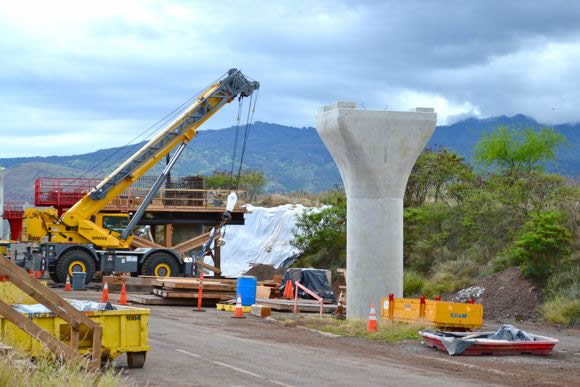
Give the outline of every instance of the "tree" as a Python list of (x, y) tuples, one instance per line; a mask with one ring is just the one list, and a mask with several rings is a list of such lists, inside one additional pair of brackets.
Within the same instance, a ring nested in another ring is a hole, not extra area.
[(571, 235), (569, 231), (562, 225), (564, 220), (562, 214), (554, 211), (534, 214), (530, 220), (524, 225), (521, 235), (515, 242), (510, 254), (511, 260), (517, 265), (521, 265), (524, 274), (541, 282), (545, 282), (554, 269), (563, 259), (570, 254)]
[(531, 128), (522, 130), (512, 129), (502, 126), (487, 134), (483, 135), (476, 145), (474, 151), (474, 160), (487, 167), (491, 167), (495, 166), (508, 171), (512, 174), (519, 172), (525, 172), (529, 173), (533, 170), (543, 170), (544, 163), (547, 161), (555, 160), (555, 151), (561, 144), (565, 143), (565, 137), (553, 129), (543, 128), (537, 131)]
[(266, 184), (266, 178), (263, 172), (255, 170), (249, 170), (244, 172), (240, 179), (240, 184), (243, 189), (248, 193), (248, 201), (254, 201), (257, 197), (257, 196), (263, 192), (264, 187)]
[[(241, 174), (239, 184), (240, 188), (246, 191), (248, 195), (248, 200), (251, 201), (255, 200), (258, 195), (263, 192), (264, 187), (266, 184), (266, 178), (263, 172), (256, 170), (246, 170)], [(217, 170), (212, 173), (214, 174), (205, 177), (205, 183), (207, 188), (214, 189), (236, 189), (237, 181), (237, 175), (231, 176), (230, 172)]]
[(309, 266), (334, 269), (344, 267), (346, 263), (346, 197), (343, 191), (333, 190), (321, 200), (325, 204), (322, 208), (309, 211), (300, 216), (296, 224), (293, 245), (302, 251), (302, 255), (296, 264), (303, 267)]
[(430, 196), (436, 202), (440, 200), (447, 204), (448, 200), (449, 186), (472, 176), (472, 172), (470, 166), (466, 163), (462, 157), (444, 148), (441, 148), (436, 150), (426, 149), (420, 154), (412, 170), (405, 189), (404, 202), (406, 207), (414, 207), (421, 206)]

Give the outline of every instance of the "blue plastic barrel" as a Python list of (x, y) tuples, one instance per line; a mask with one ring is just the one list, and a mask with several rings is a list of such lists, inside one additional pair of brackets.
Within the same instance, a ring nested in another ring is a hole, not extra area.
[(256, 303), (256, 293), (257, 281), (256, 277), (250, 276), (240, 276), (237, 281), (237, 290), (236, 294), (241, 295), (242, 299), (242, 306), (250, 306)]

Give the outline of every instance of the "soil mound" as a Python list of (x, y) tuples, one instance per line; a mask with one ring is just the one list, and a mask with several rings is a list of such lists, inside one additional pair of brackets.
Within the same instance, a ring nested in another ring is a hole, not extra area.
[(484, 319), (501, 320), (514, 320), (518, 321), (534, 319), (538, 318), (537, 307), (541, 302), (541, 294), (535, 286), (528, 279), (524, 278), (518, 267), (514, 267), (482, 279), (475, 284), (469, 287), (444, 297), (446, 300), (458, 302), (465, 302), (472, 298), (478, 303), (483, 303)]
[(256, 277), (258, 281), (272, 280), (275, 274), (284, 275), (287, 269), (285, 268), (276, 269), (274, 266), (265, 264), (255, 264), (252, 268), (242, 275), (252, 276)]

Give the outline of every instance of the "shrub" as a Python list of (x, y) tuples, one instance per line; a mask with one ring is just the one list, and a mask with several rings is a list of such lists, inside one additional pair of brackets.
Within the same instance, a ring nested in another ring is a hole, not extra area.
[(431, 279), (425, 282), (423, 292), (425, 296), (430, 297), (452, 292), (462, 289), (471, 284), (478, 275), (479, 266), (474, 262), (462, 257), (456, 260), (452, 261), (443, 262), (436, 265), (433, 270), (434, 274)]
[(420, 294), (423, 288), (425, 283), (425, 279), (419, 274), (413, 271), (405, 271), (403, 281), (404, 279), (404, 296), (409, 296), (416, 295)]
[(573, 262), (559, 267), (557, 272), (552, 275), (547, 282), (545, 290), (545, 294), (548, 299), (555, 298), (559, 296), (572, 299), (580, 299), (580, 263), (576, 262)]
[(563, 220), (562, 214), (558, 212), (542, 212), (532, 216), (530, 220), (524, 224), (523, 231), (520, 236), (515, 242), (510, 254), (512, 262), (516, 265), (521, 265), (523, 274), (542, 283), (546, 280), (563, 258), (570, 254), (571, 235), (567, 229), (562, 226)]
[(543, 315), (544, 319), (552, 323), (558, 324), (569, 325), (577, 323), (580, 323), (580, 299), (576, 298), (575, 299), (562, 296), (558, 296), (543, 304), (540, 309)]

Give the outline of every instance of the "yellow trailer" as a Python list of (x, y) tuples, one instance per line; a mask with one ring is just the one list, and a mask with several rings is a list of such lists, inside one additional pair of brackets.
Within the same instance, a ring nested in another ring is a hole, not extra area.
[[(146, 352), (150, 350), (148, 343), (148, 318), (150, 313), (149, 309), (115, 305), (116, 310), (91, 311), (81, 312), (102, 327), (102, 361), (113, 360), (123, 353), (127, 353), (128, 368), (142, 368), (146, 358)], [(42, 344), (13, 324), (0, 316), (0, 341), (18, 350), (26, 352), (32, 356), (41, 356), (47, 352)], [(28, 313), (24, 314), (36, 324), (47, 331), (52, 335), (65, 343), (70, 344), (70, 327), (66, 321), (52, 313)], [(89, 332), (85, 326), (81, 326), (79, 337), (79, 352), (83, 354), (90, 353), (92, 348)]]
[(381, 299), (381, 318), (402, 321), (417, 321), (429, 323), (441, 329), (475, 329), (480, 328), (483, 324), (483, 306), (480, 304), (471, 304), (441, 301), (426, 300), (402, 298), (389, 298), (385, 297)]

